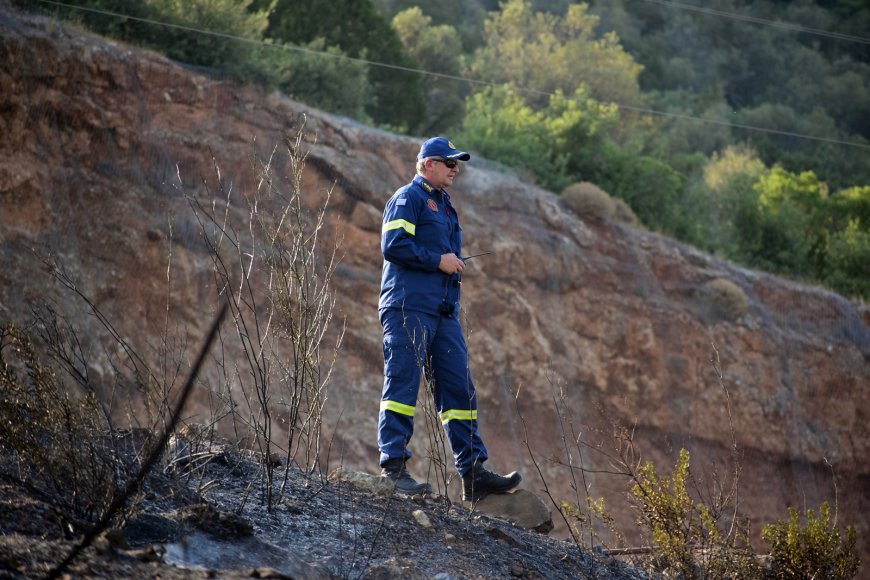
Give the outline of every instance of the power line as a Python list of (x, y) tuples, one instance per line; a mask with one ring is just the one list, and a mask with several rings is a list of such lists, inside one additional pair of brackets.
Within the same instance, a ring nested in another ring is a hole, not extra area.
[(795, 32), (815, 35), (835, 39), (866, 44), (870, 44), (870, 38), (856, 36), (807, 27), (801, 25), (724, 11), (667, 0), (642, 0), (646, 2), (672, 8), (676, 8), (742, 21), (769, 26)]
[[(36, 0), (42, 3), (137, 21), (158, 26), (162, 26), (271, 48), (287, 50), (385, 68), (427, 76), (463, 82), (474, 85), (499, 87), (501, 83), (430, 71), (353, 57), (314, 50), (290, 44), (273, 44), (258, 40), (181, 25), (117, 13), (101, 9), (70, 4), (54, 0)], [(698, 122), (714, 125), (810, 140), (865, 149), (870, 149), (870, 144), (823, 137), (707, 118), (646, 108), (613, 103), (618, 109), (644, 114)], [(518, 92), (539, 96), (553, 97), (555, 93), (521, 87), (517, 87)], [(657, 0), (644, 0), (661, 3)]]

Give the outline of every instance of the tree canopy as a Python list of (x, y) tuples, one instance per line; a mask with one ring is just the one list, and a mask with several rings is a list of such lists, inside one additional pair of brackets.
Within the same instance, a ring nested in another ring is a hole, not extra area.
[(365, 110), (375, 123), (392, 125), (399, 129), (416, 130), (424, 110), (424, 102), (420, 74), (401, 69), (416, 69), (416, 64), (403, 49), (401, 41), (387, 18), (376, 9), (370, 0), (331, 0), (327, 10), (320, 0), (254, 0), (254, 6), (265, 8), (272, 4), (266, 36), (275, 41), (304, 45), (323, 38), (325, 46), (336, 47), (349, 56), (391, 66), (368, 65), (368, 80), (373, 88)]

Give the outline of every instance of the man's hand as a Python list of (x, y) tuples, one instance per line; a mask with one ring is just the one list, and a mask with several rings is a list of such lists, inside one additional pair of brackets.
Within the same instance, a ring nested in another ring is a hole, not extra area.
[(439, 269), (443, 272), (450, 275), (463, 272), (465, 264), (455, 253), (448, 253), (441, 256), (439, 265)]

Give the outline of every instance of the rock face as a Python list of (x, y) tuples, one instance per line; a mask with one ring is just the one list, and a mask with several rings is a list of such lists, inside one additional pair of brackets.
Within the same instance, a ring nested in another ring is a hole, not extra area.
[[(522, 469), (526, 488), (537, 493), (545, 486), (553, 498), (585, 505), (585, 492), (604, 499), (621, 532), (638, 541), (625, 495), (630, 482), (611, 473), (622, 448), (613, 433), (630, 434), (642, 460), (653, 459), (660, 473), (669, 473), (682, 447), (689, 449), (704, 491), (733, 480), (735, 452), (740, 458), (740, 510), (751, 517), (756, 540), (762, 524), (787, 518), (787, 506), (817, 508), (822, 501), (839, 501), (840, 521), (855, 524), (864, 561), (870, 556), (870, 405), (870, 309), (830, 292), (737, 267), (653, 233), (612, 223), (585, 223), (569, 212), (556, 195), (521, 182), (474, 155), (450, 191), (463, 221), (467, 253), (494, 252), (470, 262), (463, 279), (465, 323), (481, 410), (481, 427), (496, 470)], [(227, 196), (249, 197), (257, 186), (250, 158), (267, 158), (277, 145), (276, 163), (288, 171), (281, 143), (303, 118), (311, 138), (302, 187), (318, 200), (332, 186), (325, 232), (341, 242), (344, 255), (332, 283), (346, 331), (330, 388), (327, 424), (336, 432), (329, 452), (350, 468), (375, 471), (377, 459), (375, 430), (382, 376), (381, 332), (376, 310), (381, 261), (379, 250), (380, 216), (386, 198), (411, 177), (419, 140), (401, 137), (318, 112), (278, 95), (184, 68), (160, 56), (95, 37), (56, 21), (21, 14), (0, 2), (0, 319), (25, 323), (33, 300), (50, 300), (76, 325), (93, 357), (90, 373), (111, 386), (110, 360), (120, 350), (75, 294), (55, 283), (38, 257), (51, 250), (83, 293), (108, 316), (119, 335), (144, 348), (158, 344), (168, 326), (179, 344), (198, 344), (214, 310), (215, 285), (188, 197), (207, 204)], [(733, 320), (717, 309), (705, 286), (717, 278), (729, 279), (748, 297), (746, 312)], [(426, 435), (420, 428), (411, 471), (424, 474)], [(204, 396), (193, 414), (208, 409)]]
[(487, 515), (509, 521), (520, 527), (546, 534), (553, 530), (554, 526), (551, 513), (541, 499), (527, 490), (521, 489), (514, 492), (505, 494), (493, 494), (484, 498), (474, 505), (474, 509)]

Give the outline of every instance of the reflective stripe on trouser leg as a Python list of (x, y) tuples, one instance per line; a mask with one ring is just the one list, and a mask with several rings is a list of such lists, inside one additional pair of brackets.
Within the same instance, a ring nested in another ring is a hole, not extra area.
[(479, 434), (477, 418), (477, 396), (468, 362), (468, 354), (462, 327), (457, 317), (441, 317), (439, 326), (430, 347), (432, 376), (436, 406), (452, 449), (457, 470), (461, 474), (465, 474), (470, 468), (475, 459), (485, 461), (488, 457), (488, 452)]
[(425, 352), (426, 342), (422, 337), (431, 336), (418, 321), (417, 317), (406, 317), (402, 311), (397, 309), (386, 309), (381, 314), (381, 320), (384, 330), (384, 383), (378, 423), (378, 441), (381, 465), (391, 458), (410, 458), (412, 454), (407, 447), (414, 430), (414, 413), (417, 400), (421, 373), (422, 352)]

